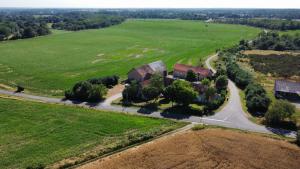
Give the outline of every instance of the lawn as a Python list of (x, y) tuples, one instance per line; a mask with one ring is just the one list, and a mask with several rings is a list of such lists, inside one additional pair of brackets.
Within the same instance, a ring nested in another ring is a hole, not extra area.
[(62, 91), (72, 86), (75, 82), (105, 75), (117, 74), (125, 78), (128, 71), (132, 68), (139, 65), (153, 61), (162, 60), (166, 63), (169, 69), (177, 62), (187, 63), (197, 65), (204, 58), (213, 53), (219, 48), (232, 46), (242, 39), (249, 39), (255, 37), (260, 31), (260, 29), (238, 25), (233, 25), (206, 23), (199, 21), (167, 20), (128, 20), (122, 24), (104, 29), (79, 31), (66, 33), (57, 31), (52, 35), (30, 39), (5, 42), (0, 44), (0, 84), (8, 85), (12, 86), (16, 84), (20, 84), (24, 86), (31, 92), (47, 95), (62, 95)]
[(34, 164), (42, 164), (50, 166), (54, 164), (61, 165), (65, 163), (61, 160), (73, 158), (68, 163), (84, 161), (84, 160), (99, 156), (110, 151), (126, 146), (132, 143), (156, 136), (163, 133), (185, 125), (184, 123), (179, 123), (169, 120), (149, 118), (130, 115), (126, 115), (112, 112), (108, 112), (58, 105), (50, 105), (42, 103), (33, 102), (0, 98), (0, 169), (11, 168), (25, 168)]

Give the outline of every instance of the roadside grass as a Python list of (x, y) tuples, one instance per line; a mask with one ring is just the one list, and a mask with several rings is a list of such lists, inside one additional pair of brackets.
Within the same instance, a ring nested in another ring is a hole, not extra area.
[(93, 30), (87, 30), (67, 33), (55, 30), (52, 35), (29, 39), (4, 42), (0, 44), (0, 83), (11, 86), (18, 84), (24, 86), (27, 91), (39, 94), (57, 96), (62, 96), (64, 90), (71, 87), (74, 83), (91, 78), (115, 74), (119, 75), (124, 79), (129, 70), (136, 66), (158, 60), (163, 60), (167, 65), (170, 71), (175, 62), (186, 63), (196, 65), (207, 56), (213, 53), (220, 48), (232, 46), (242, 39), (250, 39), (255, 37), (260, 31), (260, 29), (238, 25), (217, 24), (211, 23), (206, 27), (207, 23), (199, 21), (171, 20), (145, 20), (141, 19), (133, 20), (130, 19), (119, 25), (103, 29)]
[(29, 101), (0, 98), (0, 168), (24, 168), (40, 164), (57, 167), (65, 167), (83, 162), (129, 145), (149, 139), (183, 126), (187, 124), (163, 119), (157, 119), (104, 111), (98, 111), (89, 109), (51, 104), (47, 104)]

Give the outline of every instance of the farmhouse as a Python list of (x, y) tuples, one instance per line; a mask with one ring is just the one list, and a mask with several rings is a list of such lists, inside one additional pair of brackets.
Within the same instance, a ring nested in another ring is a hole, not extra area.
[(196, 67), (188, 65), (180, 64), (175, 64), (174, 67), (173, 73), (173, 77), (176, 78), (185, 79), (188, 71), (191, 70), (196, 74), (197, 78), (198, 81), (203, 79), (204, 78), (208, 78), (213, 76), (213, 72), (209, 69), (207, 69), (200, 67)]
[(152, 63), (151, 63), (141, 66), (137, 68), (133, 68), (128, 74), (128, 80), (135, 80), (138, 82), (143, 82), (149, 80), (152, 75), (156, 73), (160, 74), (164, 77), (167, 76), (167, 69), (165, 64), (161, 61), (157, 61)]
[(295, 98), (299, 98), (300, 94), (300, 82), (294, 82), (283, 80), (276, 80), (275, 83), (274, 92), (276, 97), (278, 98), (285, 97), (294, 99)]

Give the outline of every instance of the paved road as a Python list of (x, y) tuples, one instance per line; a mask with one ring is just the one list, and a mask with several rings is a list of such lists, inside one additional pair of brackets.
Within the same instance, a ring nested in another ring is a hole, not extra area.
[[(15, 93), (10, 91), (0, 90), (0, 94), (10, 95), (43, 102), (50, 103), (55, 103), (68, 105), (85, 107), (97, 109), (102, 110), (115, 111), (123, 113), (134, 114), (159, 118), (166, 118), (179, 120), (189, 122), (198, 123), (202, 123), (227, 127), (232, 128), (240, 129), (244, 130), (272, 134), (270, 133), (281, 134), (290, 137), (296, 137), (296, 132), (291, 131), (268, 128), (264, 126), (258, 125), (248, 120), (247, 115), (242, 108), (238, 89), (232, 81), (229, 81), (228, 88), (229, 86), (230, 96), (228, 102), (219, 112), (215, 113), (215, 115), (207, 117), (203, 117), (180, 114), (166, 113), (168, 112), (151, 111), (146, 109), (133, 107), (124, 107), (115, 105), (111, 105), (112, 101), (122, 97), (121, 93), (115, 95), (107, 99), (103, 102), (98, 104), (92, 104), (84, 102), (76, 102), (72, 101), (46, 97), (38, 96), (22, 93)], [(215, 55), (207, 59), (206, 63), (207, 67), (216, 72), (211, 66), (210, 61), (217, 56)]]

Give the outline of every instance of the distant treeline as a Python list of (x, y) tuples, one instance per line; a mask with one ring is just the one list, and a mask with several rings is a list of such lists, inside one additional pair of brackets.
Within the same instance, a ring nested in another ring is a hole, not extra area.
[(240, 41), (240, 49), (243, 50), (255, 49), (264, 50), (274, 50), (278, 51), (291, 50), (300, 50), (300, 34), (296, 33), (298, 34), (291, 35), (287, 34), (280, 35), (276, 32), (270, 31), (272, 32), (264, 32), (260, 33), (258, 37), (255, 40), (251, 41), (246, 41), (244, 40)]
[(50, 33), (50, 31), (45, 21), (32, 17), (34, 16), (30, 16), (24, 15), (25, 16), (17, 15), (0, 15), (0, 41), (12, 39), (19, 39), (30, 38), (38, 36), (46, 35)]
[(73, 31), (76, 31), (86, 29), (94, 29), (103, 28), (122, 23), (125, 19), (124, 17), (120, 16), (103, 14), (91, 12), (71, 12), (69, 13), (64, 13), (62, 14), (49, 16), (44, 18), (47, 22), (52, 23), (53, 23), (52, 28), (57, 29)]
[(293, 30), (300, 29), (300, 21), (285, 20), (279, 19), (218, 19), (214, 22), (222, 23), (237, 24), (252, 26), (269, 29), (276, 30)]

